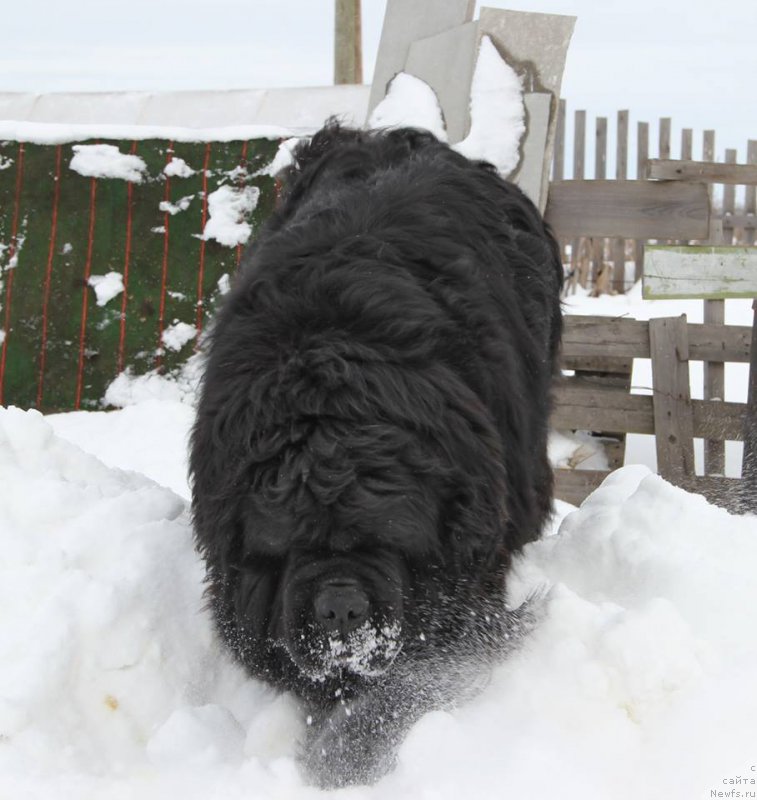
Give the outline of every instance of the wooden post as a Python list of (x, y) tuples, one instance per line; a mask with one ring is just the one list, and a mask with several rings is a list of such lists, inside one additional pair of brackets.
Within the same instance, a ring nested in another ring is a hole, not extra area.
[(743, 481), (742, 502), (746, 507), (740, 510), (749, 510), (753, 512), (757, 509), (757, 299), (753, 303), (753, 323), (751, 344), (747, 407), (744, 430), (744, 448), (742, 464), (742, 477)]
[[(649, 158), (649, 124), (646, 122), (638, 122), (637, 127), (637, 180), (647, 179), (647, 165)], [(635, 281), (641, 280), (643, 272), (644, 248), (644, 240), (635, 240)]]
[(681, 150), (681, 160), (692, 160), (693, 156), (693, 133), (692, 129), (682, 129)]
[(659, 158), (664, 159), (669, 159), (671, 154), (671, 129), (672, 123), (671, 118), (660, 118), (659, 123)]
[[(732, 244), (735, 231), (732, 218), (735, 210), (735, 185), (729, 184), (725, 184), (723, 190), (723, 232), (725, 244)], [(733, 164), (737, 163), (737, 151), (734, 149), (726, 149), (725, 154), (725, 159), (726, 163)]]
[(361, 0), (335, 0), (335, 30), (334, 53), (334, 85), (347, 84), (361, 84), (363, 80), (362, 67)]
[[(596, 122), (595, 165), (594, 180), (606, 180), (607, 142), (608, 122), (606, 117), (597, 117)], [(605, 272), (604, 255), (605, 239), (594, 237), (592, 241), (592, 281), (598, 294), (603, 291), (603, 285), (608, 281)]]
[[(711, 229), (709, 239), (709, 244), (723, 244), (722, 225), (722, 220), (717, 218), (714, 212), (714, 189), (712, 184), (708, 182), (708, 192), (711, 210)], [(703, 132), (702, 155), (702, 162), (715, 163), (715, 130), (706, 130)]]
[[(616, 168), (616, 179), (622, 181), (627, 179), (628, 157), (628, 132), (629, 114), (628, 110), (620, 110), (617, 116)], [(613, 244), (613, 288), (616, 293), (622, 294), (625, 290), (625, 239), (616, 239)]]
[[(585, 146), (586, 110), (576, 110), (574, 120), (573, 174), (573, 180), (582, 180), (585, 175)], [(581, 238), (574, 238), (571, 243), (571, 281), (574, 286), (576, 282), (580, 281), (582, 286), (586, 286), (586, 278), (585, 271), (581, 269), (580, 254)]]
[(694, 476), (693, 419), (689, 380), (687, 319), (683, 314), (681, 317), (652, 319), (649, 323), (650, 349), (652, 360), (653, 384), (653, 404), (658, 473), (664, 478), (674, 483), (680, 483), (684, 479)]
[[(725, 400), (725, 364), (718, 362), (705, 362), (703, 366), (703, 391), (705, 400)], [(724, 441), (704, 439), (704, 467), (705, 475), (723, 475), (725, 471), (725, 446)], [(725, 321), (725, 300), (704, 300), (704, 320), (706, 324), (724, 325)], [(732, 240), (732, 229), (727, 235), (722, 224), (712, 229), (712, 236), (719, 240), (709, 242), (713, 244), (730, 244)], [(733, 212), (735, 196), (733, 187), (724, 186), (724, 213), (729, 210)], [(726, 150), (726, 161), (733, 164), (736, 160), (736, 150)], [(711, 141), (705, 140), (705, 148), (714, 150), (714, 131)]]
[[(747, 223), (744, 233), (746, 245), (754, 245), (757, 238), (757, 186), (745, 186), (745, 201), (744, 210), (747, 217)], [(757, 140), (749, 140), (747, 147), (747, 164), (757, 164)]]
[(564, 179), (565, 149), (566, 104), (566, 99), (560, 99), (558, 109), (558, 115), (556, 128), (555, 141), (553, 160), (553, 181), (559, 181)]
[[(565, 142), (567, 107), (566, 99), (560, 99), (558, 106), (558, 115), (556, 127), (555, 140), (553, 156), (553, 171), (552, 180), (556, 182), (564, 179), (565, 175), (565, 150), (566, 146)], [(563, 265), (566, 262), (566, 248), (567, 242), (563, 239), (559, 240), (560, 253)], [(562, 291), (567, 291), (567, 285)]]

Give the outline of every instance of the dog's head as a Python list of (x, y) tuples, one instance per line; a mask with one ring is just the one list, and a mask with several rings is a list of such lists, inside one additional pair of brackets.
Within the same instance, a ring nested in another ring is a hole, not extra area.
[(320, 348), (282, 364), (254, 391), (266, 394), (266, 403), (257, 404), (249, 386), (241, 399), (226, 396), (211, 418), (201, 406), (193, 441), (194, 509), (198, 541), (210, 565), (214, 594), (222, 593), (243, 661), (260, 663), (260, 650), (284, 652), (300, 674), (317, 681), (346, 674), (363, 679), (382, 674), (399, 658), (411, 658), (470, 621), (471, 596), (488, 594), (503, 573), (504, 478), (497, 438), (479, 401), (439, 365), (411, 371), (363, 362), (359, 368), (336, 352)]

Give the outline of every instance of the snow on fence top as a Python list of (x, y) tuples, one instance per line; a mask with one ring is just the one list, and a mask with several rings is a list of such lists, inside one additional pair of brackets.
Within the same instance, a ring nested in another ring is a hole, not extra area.
[[(358, 85), (327, 87), (218, 91), (78, 93), (33, 94), (29, 93), (0, 93), (0, 137), (18, 139), (18, 133), (41, 136), (45, 129), (29, 127), (27, 123), (50, 124), (70, 129), (72, 138), (45, 142), (54, 144), (91, 137), (81, 135), (83, 130), (106, 138), (166, 138), (183, 141), (245, 139), (272, 135), (277, 138), (287, 131), (301, 132), (317, 129), (329, 115), (336, 114), (348, 124), (362, 124), (366, 117), (370, 87)], [(137, 126), (148, 134), (139, 136), (139, 130), (117, 133), (126, 126)], [(230, 131), (245, 128), (245, 135)], [(84, 126), (72, 129), (67, 126)]]

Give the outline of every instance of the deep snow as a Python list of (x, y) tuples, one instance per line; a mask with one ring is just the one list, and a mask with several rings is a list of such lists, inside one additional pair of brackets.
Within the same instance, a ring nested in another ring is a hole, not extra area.
[[(0, 610), (0, 797), (307, 798), (318, 793), (302, 784), (293, 758), (304, 724), (293, 701), (247, 679), (225, 656), (214, 637), (202, 598), (202, 568), (192, 549), (187, 505), (176, 495), (142, 476), (110, 468), (58, 436), (39, 413), (0, 409)], [(757, 602), (757, 517), (735, 517), (667, 484), (640, 465), (617, 472), (582, 507), (565, 518), (560, 532), (528, 547), (517, 563), (511, 585), (512, 603), (539, 587), (552, 586), (545, 618), (518, 653), (494, 671), (482, 695), (455, 711), (430, 713), (416, 725), (401, 748), (398, 769), (377, 785), (346, 790), (343, 797), (376, 798), (543, 797), (570, 798), (708, 797), (729, 778), (753, 776), (757, 685), (753, 679), (757, 642), (754, 609)], [(81, 432), (93, 418), (102, 422), (99, 444), (110, 438), (113, 460), (129, 459), (130, 439), (106, 429), (128, 410), (103, 416), (78, 414)], [(154, 431), (169, 424), (149, 403), (132, 407), (130, 424)], [(184, 454), (175, 441), (172, 456), (181, 463)], [(151, 464), (155, 477), (172, 470)]]
[[(323, 794), (303, 784), (295, 764), (296, 741), (305, 726), (294, 701), (246, 678), (219, 647), (203, 604), (202, 567), (192, 549), (184, 455), (198, 370), (196, 358), (178, 383), (159, 378), (123, 379), (110, 392), (129, 405), (116, 412), (80, 412), (47, 417), (10, 408), (0, 414), (0, 797), (63, 798), (310, 798)], [(560, 503), (554, 533), (524, 550), (509, 585), (513, 605), (533, 590), (550, 587), (546, 616), (520, 650), (495, 670), (481, 695), (455, 711), (430, 713), (414, 727), (400, 750), (398, 768), (376, 786), (342, 790), (343, 798), (600, 798), (710, 798), (713, 791), (757, 792), (757, 683), (753, 679), (757, 657), (757, 517), (735, 517), (673, 487), (637, 464), (616, 473), (576, 511)], [(634, 296), (599, 301), (575, 297), (568, 304), (584, 312), (670, 313), (671, 307), (643, 303)], [(552, 453), (567, 454), (570, 444), (555, 440)], [(743, 322), (747, 308), (728, 306)]]

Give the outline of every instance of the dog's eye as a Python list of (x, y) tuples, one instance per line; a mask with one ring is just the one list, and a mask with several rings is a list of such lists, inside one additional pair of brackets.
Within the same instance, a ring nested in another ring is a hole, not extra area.
[(245, 551), (272, 555), (276, 556), (285, 554), (288, 550), (293, 537), (295, 522), (286, 515), (271, 515), (263, 513), (251, 507), (245, 515), (244, 522), (244, 531)]

